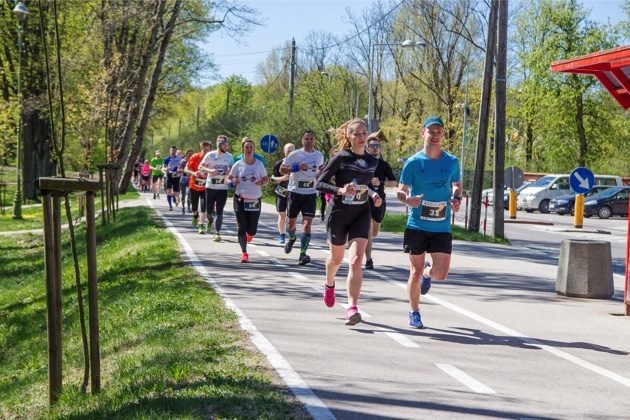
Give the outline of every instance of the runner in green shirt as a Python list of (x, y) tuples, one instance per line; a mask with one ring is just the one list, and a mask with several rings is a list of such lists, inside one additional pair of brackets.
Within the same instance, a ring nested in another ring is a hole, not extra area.
[(163, 170), (164, 160), (161, 156), (161, 153), (158, 149), (155, 153), (155, 157), (150, 161), (152, 179), (153, 197), (154, 199), (159, 198), (159, 192), (161, 188), (162, 184), (162, 180), (164, 175)]

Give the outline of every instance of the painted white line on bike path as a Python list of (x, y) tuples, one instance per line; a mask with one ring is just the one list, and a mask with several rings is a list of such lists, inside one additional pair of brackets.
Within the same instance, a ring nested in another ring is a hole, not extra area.
[(482, 383), (473, 378), (469, 375), (457, 368), (449, 364), (442, 364), (436, 363), (436, 366), (450, 376), (466, 386), (473, 391), (477, 393), (486, 394), (495, 394), (496, 392)]
[(268, 339), (259, 331), (253, 323), (240, 309), (208, 272), (201, 262), (188, 242), (172, 223), (157, 210), (151, 201), (145, 199), (156, 212), (159, 217), (163, 220), (169, 231), (175, 235), (182, 246), (189, 260), (195, 269), (205, 282), (209, 283), (225, 302), (226, 306), (237, 314), (241, 328), (248, 332), (254, 344), (266, 357), (275, 370), (298, 400), (304, 404), (308, 412), (315, 419), (336, 419), (333, 414), (315, 394)]
[[(475, 313), (427, 293), (424, 298), (447, 308), (464, 316), (477, 321), (493, 329), (513, 337), (521, 339), (525, 343), (537, 347), (565, 360), (598, 374), (627, 387), (630, 387), (630, 379), (604, 368), (589, 362), (571, 354), (548, 345), (543, 344), (539, 341)], [(382, 274), (377, 272), (372, 272), (386, 281), (404, 289), (407, 287), (407, 283), (392, 280)]]

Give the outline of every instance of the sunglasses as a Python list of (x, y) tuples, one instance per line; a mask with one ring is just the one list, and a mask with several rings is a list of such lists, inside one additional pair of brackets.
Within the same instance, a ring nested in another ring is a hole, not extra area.
[(368, 144), (368, 147), (375, 148), (381, 148), (381, 145), (379, 144)]

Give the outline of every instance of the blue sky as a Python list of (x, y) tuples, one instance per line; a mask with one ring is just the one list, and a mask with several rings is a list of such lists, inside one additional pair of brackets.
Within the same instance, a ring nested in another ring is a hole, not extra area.
[[(351, 29), (345, 21), (347, 8), (356, 13), (360, 13), (375, 0), (251, 0), (240, 2), (258, 10), (263, 26), (256, 27), (242, 37), (240, 43), (218, 34), (211, 35), (203, 47), (206, 51), (213, 54), (215, 62), (219, 67), (219, 77), (224, 78), (232, 74), (240, 74), (251, 82), (256, 83), (257, 64), (264, 60), (269, 51), (284, 44), (294, 37), (298, 46), (311, 31), (329, 32), (341, 36), (347, 34)], [(622, 8), (623, 0), (583, 0), (582, 2), (586, 8), (592, 10), (591, 19), (602, 22), (609, 19), (614, 23), (622, 17)], [(217, 83), (217, 81), (208, 80), (200, 84), (205, 85)]]

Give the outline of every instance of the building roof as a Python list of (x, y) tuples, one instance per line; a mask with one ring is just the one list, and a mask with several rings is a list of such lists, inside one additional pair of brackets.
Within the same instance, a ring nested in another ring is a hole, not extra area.
[(595, 76), (624, 109), (630, 108), (630, 45), (610, 49), (596, 52), (586, 55), (569, 59), (557, 61), (551, 64), (551, 70), (557, 72), (562, 72), (578, 74), (589, 74)]

